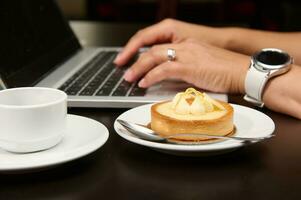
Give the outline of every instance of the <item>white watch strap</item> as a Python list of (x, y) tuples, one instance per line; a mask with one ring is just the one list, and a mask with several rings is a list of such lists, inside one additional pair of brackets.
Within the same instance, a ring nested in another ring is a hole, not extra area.
[[(251, 66), (248, 71), (246, 76), (245, 83), (245, 88), (246, 94), (244, 97), (245, 100), (251, 102), (256, 105), (260, 107), (263, 107), (264, 103), (262, 101), (262, 92), (263, 94), (264, 87), (268, 79), (268, 72), (263, 72), (256, 69), (252, 66)], [(252, 65), (254, 64), (252, 63), (251, 63)]]

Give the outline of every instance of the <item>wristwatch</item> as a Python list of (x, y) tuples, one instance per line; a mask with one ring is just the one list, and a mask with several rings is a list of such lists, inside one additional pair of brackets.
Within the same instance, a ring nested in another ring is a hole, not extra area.
[(273, 48), (266, 48), (259, 51), (254, 54), (251, 58), (251, 63), (245, 79), (245, 90), (246, 94), (244, 97), (245, 100), (254, 104), (257, 106), (261, 107), (265, 106), (262, 100), (263, 93), (265, 86), (269, 79), (276, 76), (283, 74), (290, 70), (293, 62), (293, 58), (289, 54), (282, 50)]

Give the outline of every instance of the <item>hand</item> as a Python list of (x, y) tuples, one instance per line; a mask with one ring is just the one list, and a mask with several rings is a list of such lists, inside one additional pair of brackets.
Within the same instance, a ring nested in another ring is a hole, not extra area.
[[(250, 58), (244, 55), (236, 53), (204, 43), (197, 42), (196, 40), (188, 40), (181, 43), (175, 44), (171, 44), (155, 45), (146, 52), (142, 53), (138, 59), (126, 73), (124, 77), (126, 80), (131, 82), (142, 78), (139, 83), (139, 87), (147, 87), (166, 79), (179, 79), (194, 85), (195, 86), (207, 90), (217, 92), (244, 93), (244, 84), (245, 76), (249, 66)], [(168, 62), (167, 59), (167, 49), (172, 47), (176, 52), (176, 60)]]
[(121, 66), (127, 63), (133, 55), (135, 55), (140, 48), (149, 45), (157, 44), (162, 43), (179, 43), (189, 38), (193, 38), (200, 41), (204, 42), (221, 47), (224, 45), (224, 41), (225, 31), (221, 34), (221, 29), (213, 28), (205, 26), (192, 24), (171, 19), (166, 19), (156, 24), (141, 30), (136, 33), (129, 41), (126, 45), (121, 53), (117, 57), (114, 62), (117, 66)]

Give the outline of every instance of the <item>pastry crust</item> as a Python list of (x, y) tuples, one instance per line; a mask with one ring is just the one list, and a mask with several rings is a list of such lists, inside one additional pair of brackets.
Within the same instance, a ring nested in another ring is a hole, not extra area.
[[(233, 108), (230, 104), (223, 102), (217, 101), (224, 106), (225, 110), (220, 111), (219, 115), (215, 118), (209, 119), (179, 119), (174, 115), (170, 113), (168, 114), (164, 113), (160, 113), (158, 108), (162, 106), (169, 106), (170, 101), (165, 101), (153, 105), (151, 108), (151, 128), (160, 135), (166, 137), (177, 133), (202, 133), (212, 135), (216, 135), (223, 136), (228, 135), (232, 133), (234, 129), (233, 120)], [(197, 141), (204, 140), (208, 140), (208, 138), (191, 136), (187, 135), (182, 135), (173, 138), (175, 139), (182, 140)], [(189, 116), (186, 117), (189, 118)]]

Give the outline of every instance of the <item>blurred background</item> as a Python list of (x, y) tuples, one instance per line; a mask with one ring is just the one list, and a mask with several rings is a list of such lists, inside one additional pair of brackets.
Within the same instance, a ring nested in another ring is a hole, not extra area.
[[(280, 0), (274, 1), (270, 0), (56, 0), (68, 19), (74, 21), (89, 22), (93, 23), (98, 22), (105, 24), (115, 25), (119, 27), (125, 24), (124, 39), (118, 39), (121, 41), (116, 41), (116, 45), (123, 44), (127, 38), (139, 29), (159, 21), (165, 18), (173, 18), (190, 22), (214, 26), (238, 26), (258, 29), (280, 31), (299, 31), (301, 26), (301, 1), (295, 0)], [(78, 23), (73, 23), (72, 26), (80, 36), (80, 28), (76, 27)], [(84, 41), (85, 44), (90, 42)], [(105, 44), (96, 44), (99, 45), (107, 45)]]
[(275, 1), (259, 0), (71, 0), (57, 0), (66, 15), (69, 19), (117, 22), (146, 23), (153, 23), (169, 17), (192, 22), (213, 25), (231, 25), (244, 26), (254, 28), (284, 31), (299, 30), (301, 23), (301, 1), (295, 0), (279, 0)]

